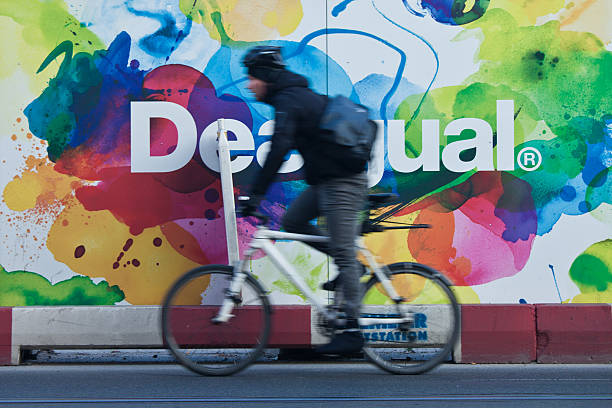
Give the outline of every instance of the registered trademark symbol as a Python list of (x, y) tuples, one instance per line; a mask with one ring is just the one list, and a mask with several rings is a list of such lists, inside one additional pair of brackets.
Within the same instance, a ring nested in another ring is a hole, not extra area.
[(517, 158), (517, 163), (522, 170), (529, 171), (533, 171), (540, 167), (542, 161), (542, 157), (540, 152), (536, 148), (532, 147), (525, 147), (518, 153)]

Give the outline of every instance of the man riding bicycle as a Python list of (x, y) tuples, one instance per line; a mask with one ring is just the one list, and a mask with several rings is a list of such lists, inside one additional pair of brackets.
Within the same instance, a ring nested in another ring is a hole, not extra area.
[[(329, 235), (329, 243), (310, 243), (313, 247), (333, 257), (339, 271), (338, 290), (342, 291), (343, 304), (339, 305), (347, 318), (346, 326), (339, 329), (331, 342), (316, 349), (319, 353), (330, 354), (352, 353), (361, 350), (364, 342), (358, 323), (360, 299), (360, 288), (359, 279), (362, 269), (356, 258), (355, 242), (360, 228), (359, 213), (363, 209), (367, 190), (367, 179), (365, 167), (356, 171), (334, 155), (334, 147), (318, 138), (320, 121), (329, 97), (314, 92), (309, 88), (307, 79), (288, 70), (278, 47), (266, 46), (257, 46), (248, 51), (242, 61), (248, 72), (248, 88), (258, 101), (271, 105), (275, 111), (275, 124), (269, 153), (263, 167), (254, 180), (250, 193), (250, 200), (243, 202), (241, 211), (244, 217), (254, 213), (290, 150), (297, 149), (304, 161), (305, 178), (309, 186), (292, 203), (282, 218), (281, 223), (285, 231), (313, 235)], [(320, 216), (326, 217), (327, 233), (323, 232), (310, 221)]]

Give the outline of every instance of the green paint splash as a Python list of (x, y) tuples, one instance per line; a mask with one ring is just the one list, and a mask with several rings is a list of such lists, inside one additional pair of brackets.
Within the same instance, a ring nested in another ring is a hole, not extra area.
[(569, 119), (576, 117), (587, 117), (599, 121), (604, 114), (612, 112), (612, 82), (606, 74), (612, 72), (612, 53), (605, 49), (604, 44), (592, 33), (561, 31), (559, 21), (553, 21), (537, 26), (520, 27), (513, 16), (501, 9), (493, 9), (480, 19), (467, 27), (471, 29), (481, 29), (473, 34), (484, 38), (479, 49), (478, 58), (482, 61), (479, 71), (470, 78), (469, 82), (485, 82), (491, 84), (503, 84), (526, 96), (537, 106), (542, 117), (555, 133), (560, 136), (569, 130), (564, 129)]
[(604, 292), (608, 291), (612, 292), (612, 239), (608, 239), (594, 244), (577, 257), (572, 264), (569, 272), (569, 276), (579, 288), (582, 293)]
[(68, 305), (112, 305), (124, 299), (124, 294), (117, 285), (111, 286), (105, 281), (96, 284), (89, 278), (82, 276), (76, 276), (64, 281), (53, 284), (41, 275), (32, 272), (22, 271), (8, 272), (0, 265), (0, 306), (45, 306)]
[[(443, 148), (450, 142), (473, 137), (473, 132), (467, 130), (458, 136), (449, 136), (446, 141), (443, 134), (446, 126), (453, 120), (464, 117), (482, 118), (490, 124), (494, 133), (494, 145), (496, 145), (496, 114), (497, 100), (510, 99), (515, 100), (515, 143), (520, 143), (535, 129), (540, 118), (537, 107), (529, 98), (505, 85), (492, 85), (478, 82), (467, 85), (440, 88), (430, 91), (420, 108), (417, 117), (405, 129), (406, 155), (411, 158), (418, 157), (422, 151), (422, 120), (435, 118), (439, 120), (440, 128), (440, 157)], [(397, 184), (397, 190), (403, 200), (409, 202), (453, 186), (464, 181), (470, 174), (450, 172), (442, 166), (439, 172), (418, 171), (411, 173), (394, 172), (394, 180)], [(404, 119), (408, 124), (421, 100), (422, 93), (406, 98), (399, 106), (395, 114), (395, 119)], [(462, 153), (461, 159), (467, 161), (474, 157), (475, 151), (466, 150)], [(496, 163), (496, 149), (493, 156)]]
[(105, 48), (104, 43), (91, 31), (85, 27), (73, 16), (69, 12), (65, 3), (61, 0), (30, 0), (26, 2), (19, 0), (1, 0), (0, 5), (0, 34), (4, 40), (0, 42), (0, 51), (3, 57), (0, 72), (0, 78), (10, 77), (17, 69), (22, 69), (30, 79), (32, 91), (38, 92), (43, 86), (49, 77), (43, 78), (34, 75), (43, 59), (60, 43), (64, 41), (69, 41), (73, 43), (75, 52), (87, 52), (92, 54), (94, 50)]
[[(306, 271), (304, 275), (303, 269), (299, 267), (300, 265), (304, 266), (308, 266), (308, 257), (303, 255), (298, 255), (292, 263), (302, 275), (307, 286), (315, 293), (318, 289), (319, 285), (322, 281), (322, 277), (324, 274), (324, 268), (327, 262), (323, 262), (311, 269)], [(298, 296), (306, 301), (306, 296), (296, 287), (289, 281), (285, 279), (280, 279), (273, 282), (272, 285), (275, 289), (283, 293)]]

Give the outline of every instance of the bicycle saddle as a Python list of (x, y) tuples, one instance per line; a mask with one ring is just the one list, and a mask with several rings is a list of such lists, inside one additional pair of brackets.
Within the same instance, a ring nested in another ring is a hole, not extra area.
[(370, 206), (374, 206), (378, 205), (387, 204), (399, 200), (399, 195), (392, 193), (380, 193), (376, 194), (370, 194), (366, 197)]

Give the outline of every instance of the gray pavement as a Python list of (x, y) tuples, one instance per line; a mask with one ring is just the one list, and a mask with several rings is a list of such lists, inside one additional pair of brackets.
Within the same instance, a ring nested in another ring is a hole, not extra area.
[(256, 364), (236, 375), (228, 377), (201, 377), (175, 364), (38, 364), (13, 367), (0, 367), (0, 407), (270, 407), (524, 407), (612, 407), (612, 365), (465, 365), (445, 364), (426, 374), (415, 376), (400, 376), (388, 374), (373, 366), (363, 363), (276, 363)]

